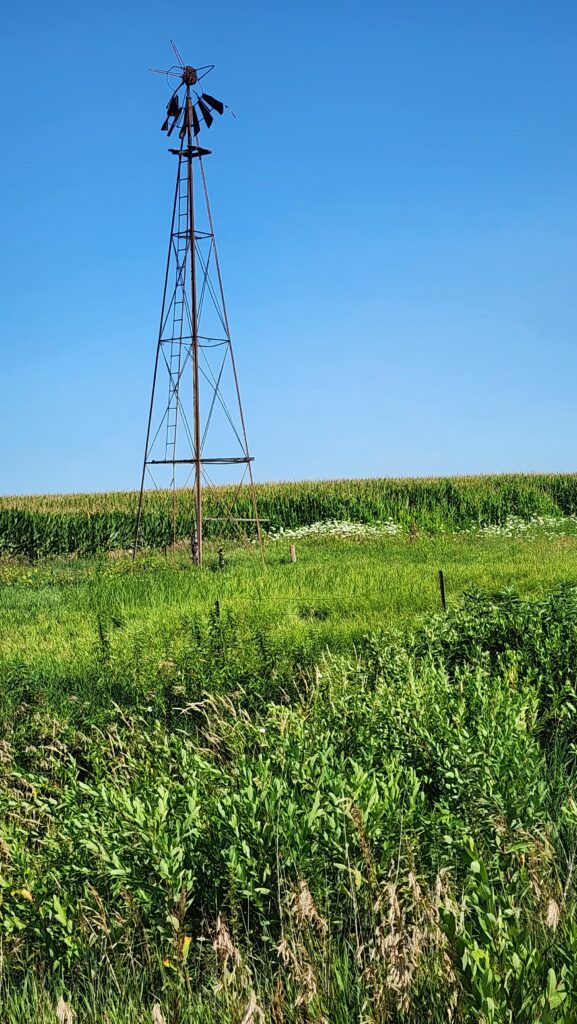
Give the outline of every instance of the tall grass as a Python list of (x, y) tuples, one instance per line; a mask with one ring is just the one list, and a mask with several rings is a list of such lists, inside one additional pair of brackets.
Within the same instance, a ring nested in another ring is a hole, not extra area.
[[(390, 519), (405, 527), (413, 526), (434, 531), (459, 529), (470, 526), (504, 522), (507, 516), (566, 515), (577, 512), (577, 476), (572, 474), (511, 475), (420, 479), (377, 479), (257, 484), (257, 503), (265, 528), (292, 527), (329, 519), (346, 519), (362, 523)], [(89, 553), (116, 548), (127, 548), (133, 543), (137, 496), (134, 491), (105, 494), (82, 494), (18, 497), (0, 497), (0, 552), (31, 557), (73, 552)], [(142, 526), (142, 544), (159, 547), (173, 542), (172, 491), (148, 492)], [(193, 505), (190, 491), (178, 493), (177, 537), (190, 538), (193, 526)], [(232, 488), (221, 488), (204, 495), (204, 516), (221, 516), (223, 507), (234, 495)], [(237, 496), (236, 511), (241, 518), (253, 515), (249, 488), (243, 487)], [(207, 523), (208, 537), (217, 528)]]
[(372, 537), (365, 540), (313, 537), (297, 541), (298, 563), (290, 563), (288, 542), (269, 544), (263, 566), (256, 548), (226, 550), (224, 570), (219, 568), (216, 552), (209, 555), (202, 571), (192, 567), (187, 552), (150, 552), (133, 563), (130, 556), (50, 559), (30, 563), (11, 559), (0, 561), (0, 717), (19, 715), (19, 706), (79, 717), (101, 719), (113, 700), (125, 706), (144, 702), (160, 711), (175, 699), (173, 692), (186, 678), (199, 695), (220, 676), (221, 649), (226, 647), (228, 689), (241, 685), (250, 691), (255, 704), (275, 694), (292, 693), (300, 672), (311, 670), (327, 648), (336, 653), (351, 651), (371, 630), (412, 624), (440, 608), (437, 572), (444, 568), (449, 605), (457, 605), (463, 591), (473, 586), (496, 589), (513, 585), (523, 595), (544, 595), (561, 580), (577, 581), (577, 536), (539, 536), (521, 538), (473, 534)]
[(153, 1005), (166, 1021), (377, 1022), (472, 1021), (531, 1023), (574, 1020), (577, 1012), (577, 927), (575, 915), (577, 687), (577, 593), (567, 586), (541, 600), (525, 601), (511, 594), (470, 593), (454, 612), (434, 617), (408, 636), (384, 630), (345, 655), (328, 656), (289, 685), (278, 685), (260, 664), (260, 696), (228, 670), (237, 657), (231, 626), (223, 645), (215, 619), (211, 676), (199, 694), (194, 662), (176, 678), (172, 700), (159, 715), (146, 689), (99, 724), (24, 705), (4, 721), (0, 754), (0, 1007), (9, 1022), (25, 1006), (47, 1020), (59, 997), (89, 1020), (152, 1020)]

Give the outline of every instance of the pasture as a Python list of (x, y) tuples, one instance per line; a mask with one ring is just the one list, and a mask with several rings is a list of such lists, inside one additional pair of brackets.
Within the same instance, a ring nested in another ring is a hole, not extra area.
[[(359, 482), (358, 505), (343, 503), (343, 485), (303, 485), (301, 506), (266, 539), (264, 564), (257, 546), (225, 542), (222, 568), (213, 542), (202, 570), (192, 566), (186, 549), (148, 548), (133, 561), (120, 545), (87, 554), (5, 553), (0, 562), (0, 1016), (9, 1021), (77, 1021), (255, 1024), (411, 1021), (572, 1021), (577, 1010), (575, 895), (577, 800), (574, 779), (577, 744), (577, 537), (570, 478), (516, 478), (514, 483), (474, 481), (433, 482), (440, 508), (433, 508), (431, 483), (405, 503), (412, 482), (373, 482), (380, 504), (368, 509), (369, 482)], [(128, 514), (124, 496), (20, 499), (20, 511), (38, 518), (37, 539), (60, 517)], [(462, 489), (460, 512), (447, 513), (449, 488)], [(438, 569), (444, 570), (449, 611), (440, 611)], [(349, 525), (309, 525), (346, 516)], [(297, 544), (297, 563), (289, 559), (289, 542)], [(5, 498), (2, 514), (19, 510)]]

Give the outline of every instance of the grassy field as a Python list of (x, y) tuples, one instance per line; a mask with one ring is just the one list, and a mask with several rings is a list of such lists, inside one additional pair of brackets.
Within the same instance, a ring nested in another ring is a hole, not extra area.
[(278, 686), (289, 684), (301, 667), (310, 668), (325, 650), (347, 653), (370, 632), (410, 624), (440, 609), (438, 569), (443, 568), (449, 605), (458, 606), (464, 590), (477, 587), (495, 590), (510, 587), (523, 595), (542, 595), (562, 581), (577, 581), (577, 533), (548, 536), (538, 529), (531, 536), (509, 537), (506, 533), (372, 537), (361, 539), (310, 536), (297, 541), (298, 562), (290, 564), (288, 539), (267, 543), (264, 565), (256, 549), (230, 548), (224, 570), (219, 570), (216, 552), (208, 555), (206, 570), (192, 569), (188, 553), (143, 555), (134, 566), (129, 557), (85, 560), (50, 560), (29, 565), (12, 561), (0, 562), (0, 675), (5, 684), (0, 695), (0, 706), (7, 712), (21, 700), (36, 700), (62, 714), (89, 701), (91, 716), (114, 700), (138, 704), (145, 693), (160, 710), (177, 676), (189, 677), (194, 668), (197, 694), (212, 683), (214, 660), (210, 655), (213, 635), (217, 632), (228, 649), (228, 671), (242, 680), (253, 674), (253, 692), (266, 692), (272, 670)]
[[(229, 1024), (382, 1024), (386, 1021), (569, 1022), (577, 1016), (575, 869), (577, 846), (577, 528), (574, 520), (532, 507), (530, 524), (514, 518), (510, 507), (495, 528), (425, 531), (413, 525), (399, 532), (336, 528), (267, 540), (263, 565), (257, 548), (226, 545), (224, 569), (210, 545), (205, 568), (192, 567), (187, 551), (140, 553), (135, 563), (123, 553), (0, 561), (0, 1020), (44, 1024), (73, 1020), (90, 1024), (198, 1024), (205, 1021)], [(449, 611), (441, 613), (437, 572), (444, 569)], [(289, 561), (289, 542), (297, 543), (298, 562)]]

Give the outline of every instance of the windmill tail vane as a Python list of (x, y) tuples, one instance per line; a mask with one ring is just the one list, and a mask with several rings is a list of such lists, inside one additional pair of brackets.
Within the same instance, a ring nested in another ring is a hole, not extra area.
[(149, 69), (166, 76), (172, 88), (161, 130), (169, 136), (177, 129), (181, 147), (168, 150), (178, 158), (167, 264), (154, 369), (136, 522), (133, 556), (147, 543), (146, 488), (151, 484), (170, 495), (166, 544), (189, 539), (194, 563), (203, 563), (203, 541), (219, 535), (247, 541), (251, 533), (263, 548), (249, 450), (203, 161), (211, 152), (198, 144), (201, 127), (211, 128), (215, 114), (222, 115), (227, 105), (199, 87), (199, 82), (214, 68), (213, 64), (198, 68), (185, 64), (175, 44), (171, 44), (178, 63), (165, 71)]

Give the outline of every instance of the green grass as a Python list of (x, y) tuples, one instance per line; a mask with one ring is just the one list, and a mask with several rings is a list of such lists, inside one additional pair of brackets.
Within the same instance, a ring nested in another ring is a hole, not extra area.
[[(290, 563), (287, 539), (266, 543), (264, 566), (256, 549), (228, 547), (223, 571), (212, 549), (201, 571), (181, 552), (127, 556), (0, 561), (0, 1019), (54, 1024), (61, 996), (87, 1024), (152, 1022), (154, 1005), (167, 1024), (241, 1023), (252, 1005), (251, 1024), (355, 1024), (460, 1020), (527, 1024), (574, 1020), (577, 1013), (576, 853), (577, 849), (577, 535), (551, 535), (548, 525), (519, 537), (478, 533), (398, 535), (359, 540), (311, 537), (297, 540), (298, 561)], [(440, 613), (437, 569), (444, 570), (450, 613)]]
[[(32, 566), (5, 561), (0, 573), (0, 675), (11, 683), (0, 698), (6, 710), (20, 699), (39, 700), (65, 714), (74, 702), (89, 700), (93, 714), (97, 705), (110, 707), (110, 699), (138, 703), (147, 692), (152, 703), (161, 706), (175, 680), (196, 663), (195, 650), (204, 645), (207, 662), (210, 626), (218, 600), (221, 630), (229, 626), (236, 638), (230, 671), (240, 679), (273, 666), (280, 679), (291, 678), (300, 666), (310, 667), (326, 648), (346, 653), (370, 631), (409, 624), (439, 609), (438, 568), (444, 570), (448, 603), (457, 606), (464, 590), (475, 586), (497, 590), (510, 586), (523, 595), (543, 594), (561, 581), (577, 581), (577, 536), (520, 538), (464, 534), (440, 537), (421, 535), (414, 541), (402, 536), (354, 541), (331, 538), (300, 540), (296, 565), (289, 562), (288, 542), (268, 543), (263, 565), (256, 550), (230, 549), (225, 569), (219, 572), (214, 552), (203, 571), (192, 567), (186, 553), (142, 558), (134, 566), (129, 558), (41, 562)], [(199, 690), (210, 682), (210, 664), (203, 664), (202, 671), (197, 666)]]

